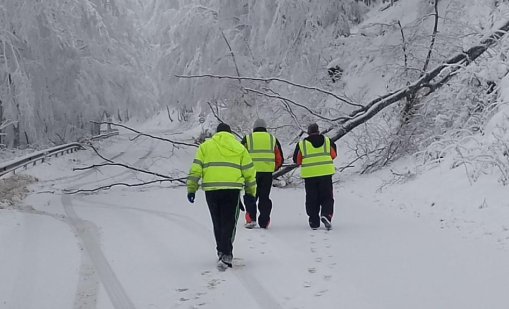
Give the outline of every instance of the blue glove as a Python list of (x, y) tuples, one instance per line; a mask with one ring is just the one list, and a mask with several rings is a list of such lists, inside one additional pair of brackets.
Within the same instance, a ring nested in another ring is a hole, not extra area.
[(245, 194), (243, 198), (244, 199), (244, 203), (246, 206), (247, 207), (256, 208), (256, 197), (253, 196), (248, 194)]
[(188, 193), (187, 196), (187, 198), (190, 203), (194, 203), (195, 197), (195, 193)]

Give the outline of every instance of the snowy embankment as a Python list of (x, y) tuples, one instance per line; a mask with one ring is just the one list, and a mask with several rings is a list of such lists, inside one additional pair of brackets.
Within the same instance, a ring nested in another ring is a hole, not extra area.
[[(509, 304), (505, 289), (509, 284), (508, 218), (507, 188), (486, 176), (471, 185), (460, 168), (452, 169), (442, 165), (423, 173), (415, 178), (395, 175), (388, 170), (365, 176), (340, 175), (335, 187), (336, 205), (333, 230), (309, 230), (305, 213), (303, 188), (274, 189), (272, 194), (274, 205), (271, 228), (246, 230), (240, 217), (235, 245), (234, 268), (221, 274), (215, 268), (215, 250), (210, 220), (203, 193), (199, 192), (195, 205), (187, 204), (185, 188), (166, 184), (135, 188), (118, 187), (88, 195), (63, 195), (62, 189), (91, 188), (118, 182), (135, 183), (149, 178), (115, 166), (72, 172), (73, 167), (99, 163), (100, 159), (90, 150), (77, 153), (54, 159), (24, 172), (40, 180), (29, 187), (33, 190), (25, 200), (0, 210), (0, 308), (239, 308), (318, 308), (332, 305), (338, 308), (476, 308), (505, 309)], [(116, 161), (164, 173), (186, 173), (194, 154), (194, 149), (178, 148), (142, 137), (130, 141), (124, 131), (120, 136), (99, 143), (99, 152)], [(407, 170), (415, 171), (411, 162), (400, 162), (390, 168), (403, 176)], [(180, 133), (173, 129), (172, 138), (183, 140), (185, 134), (196, 134), (190, 130)]]

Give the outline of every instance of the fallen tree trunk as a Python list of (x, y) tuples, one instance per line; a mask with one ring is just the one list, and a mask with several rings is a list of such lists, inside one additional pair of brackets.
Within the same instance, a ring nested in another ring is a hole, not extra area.
[[(487, 38), (481, 41), (479, 45), (474, 46), (467, 50), (452, 57), (432, 70), (426, 73), (420, 78), (412, 84), (373, 100), (366, 105), (350, 113), (349, 117), (338, 121), (334, 126), (324, 131), (323, 133), (335, 132), (330, 139), (335, 142), (344, 136), (358, 126), (366, 122), (383, 109), (409, 96), (415, 96), (420, 90), (427, 89), (426, 96), (438, 89), (454, 76), (458, 71), (471, 63), (495, 44), (509, 31), (509, 20), (505, 24)], [(273, 174), (273, 178), (279, 177), (291, 171), (297, 167), (296, 163), (287, 166)]]

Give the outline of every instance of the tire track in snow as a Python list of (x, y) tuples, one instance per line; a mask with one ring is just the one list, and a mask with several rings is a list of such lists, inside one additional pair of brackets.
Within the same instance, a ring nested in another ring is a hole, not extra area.
[[(170, 212), (143, 209), (135, 207), (129, 207), (101, 202), (94, 202), (94, 207), (114, 207), (142, 212), (150, 214), (164, 219), (176, 224), (189, 232), (204, 238), (209, 239), (210, 237), (211, 230), (191, 218)], [(236, 277), (261, 308), (282, 309), (281, 305), (279, 303), (263, 285), (247, 271), (240, 269), (232, 269), (231, 273)], [(80, 200), (79, 202), (90, 203), (84, 200)], [(217, 278), (213, 278), (212, 280), (221, 281)], [(189, 224), (191, 220), (194, 224)], [(99, 204), (104, 206), (96, 206)]]
[[(82, 255), (82, 259), (79, 272), (79, 280), (74, 305), (74, 309), (92, 309), (96, 308), (99, 285), (99, 281), (102, 282), (107, 292), (114, 307), (118, 309), (128, 309), (135, 308), (132, 302), (127, 295), (104, 255), (100, 247), (99, 242), (98, 229), (96, 225), (89, 221), (80, 219), (74, 210), (72, 200), (69, 195), (63, 195), (61, 201), (69, 223), (81, 241), (86, 253)], [(134, 164), (139, 164), (152, 154), (155, 145), (151, 143), (150, 147), (144, 156), (138, 159)], [(80, 179), (95, 172), (94, 170), (89, 170), (72, 177)], [(116, 174), (106, 179), (116, 178), (134, 172), (130, 170), (127, 170)], [(100, 180), (78, 183), (74, 185), (80, 187), (87, 184), (96, 183)], [(123, 151), (112, 157), (114, 159), (124, 155), (126, 151)]]
[[(95, 225), (79, 218), (75, 212), (73, 206), (71, 196), (65, 195), (62, 198), (62, 203), (67, 216), (74, 227), (84, 246), (110, 298), (112, 303), (116, 309), (127, 309), (136, 308), (128, 297), (119, 281), (108, 262), (101, 249), (97, 239), (90, 230), (90, 226), (87, 227), (87, 223), (96, 229)], [(232, 272), (244, 287), (249, 295), (260, 305), (260, 308), (271, 308), (278, 309), (282, 308), (278, 302), (264, 286), (255, 278), (245, 271), (239, 271), (233, 270)], [(131, 209), (146, 212), (163, 218), (177, 224), (189, 232), (197, 234), (208, 239), (211, 231), (199, 223), (201, 227), (198, 233), (195, 225), (193, 229), (189, 224), (189, 218), (177, 214), (158, 211), (154, 211), (136, 208)], [(153, 152), (153, 143), (148, 152), (134, 164), (138, 164), (147, 158)], [(133, 171), (125, 171), (114, 176), (115, 178)], [(89, 182), (78, 184), (79, 187)], [(80, 279), (86, 279), (84, 276)]]
[[(95, 292), (90, 288), (86, 290), (82, 289), (82, 296), (87, 296), (85, 301), (77, 302), (78, 298), (76, 296), (73, 308), (78, 309), (91, 309), (96, 308), (97, 288), (95, 288)], [(35, 209), (30, 206), (25, 206), (18, 209), (18, 211), (23, 213), (42, 216), (46, 216), (54, 219), (63, 223), (64, 223), (74, 230), (72, 225), (70, 221), (64, 216), (43, 211)], [(37, 246), (37, 242), (28, 237), (24, 243), (24, 248), (30, 248), (31, 253), (28, 255), (28, 249), (26, 250), (27, 254), (24, 254), (23, 257), (28, 257), (33, 255), (34, 248), (38, 247)], [(80, 278), (78, 284), (82, 281), (81, 279), (87, 268), (83, 265), (90, 265), (90, 263), (81, 263), (80, 270)], [(25, 283), (22, 285), (25, 292), (23, 296), (25, 299), (30, 292), (32, 286)], [(32, 263), (22, 263), (28, 267), (24, 267), (23, 272), (26, 273), (30, 273), (30, 268), (32, 265)], [(98, 282), (94, 285), (97, 286)], [(90, 280), (86, 280), (87, 282)]]
[(66, 214), (77, 235), (80, 239), (94, 266), (98, 276), (106, 291), (114, 308), (119, 309), (135, 309), (134, 305), (128, 296), (102, 251), (96, 235), (97, 227), (92, 223), (79, 218), (73, 208), (71, 197), (68, 195), (63, 195), (61, 199)]

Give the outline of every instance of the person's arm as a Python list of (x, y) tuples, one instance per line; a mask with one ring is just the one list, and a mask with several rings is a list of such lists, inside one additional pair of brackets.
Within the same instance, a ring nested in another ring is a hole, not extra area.
[(196, 153), (195, 158), (192, 164), (186, 181), (188, 194), (189, 193), (194, 193), (198, 190), (199, 186), (199, 181), (202, 175), (203, 167), (203, 157), (202, 147), (199, 147)]
[(298, 164), (296, 165), (301, 165), (302, 163), (302, 155), (300, 150), (299, 143), (297, 143), (294, 151), (293, 158), (294, 163)]
[(280, 142), (279, 142), (276, 137), (276, 146), (274, 150), (275, 154), (275, 171), (277, 171), (283, 165), (284, 161), (284, 157), (282, 149)]
[(337, 156), (337, 151), (336, 144), (331, 140), (330, 139), (331, 149), (331, 158), (334, 160)]
[(246, 149), (242, 154), (241, 163), (241, 167), (242, 175), (245, 180), (245, 193), (255, 197), (256, 195), (257, 184), (256, 183), (256, 171), (254, 165), (250, 156)]

